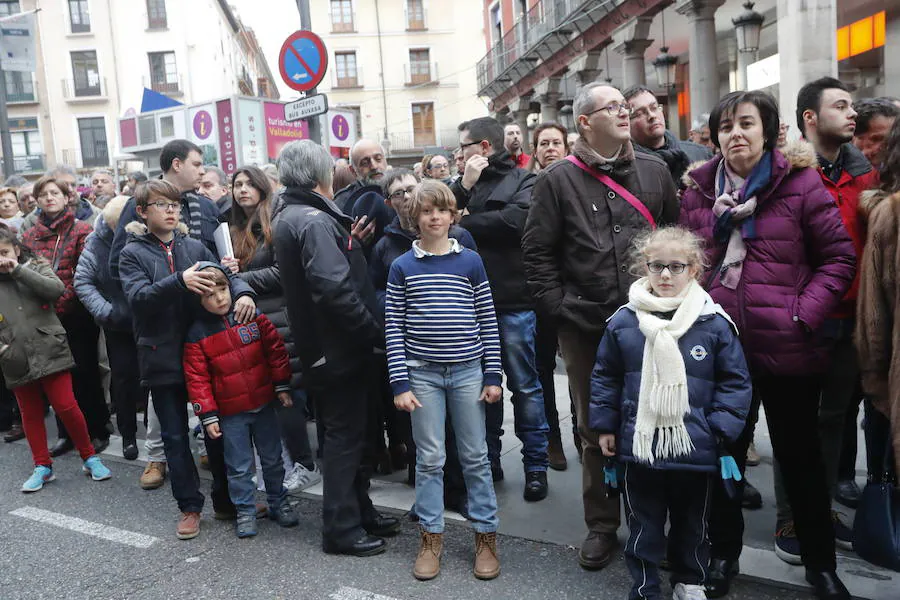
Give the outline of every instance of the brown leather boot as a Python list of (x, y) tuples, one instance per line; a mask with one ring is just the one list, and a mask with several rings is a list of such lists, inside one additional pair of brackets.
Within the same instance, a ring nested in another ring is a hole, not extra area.
[(563, 471), (567, 470), (567, 459), (563, 450), (561, 438), (559, 431), (554, 434), (550, 434), (548, 441), (548, 452), (549, 468), (559, 471)]
[(603, 568), (609, 564), (615, 555), (618, 544), (616, 534), (610, 533), (590, 532), (582, 545), (578, 556), (578, 560), (581, 567), (587, 570), (598, 570)]
[(442, 533), (430, 533), (422, 529), (421, 532), (421, 543), (419, 552), (414, 565), (413, 573), (415, 578), (423, 581), (435, 578), (440, 573), (440, 559), (442, 551)]
[(487, 533), (476, 533), (476, 551), (473, 571), (476, 578), (483, 580), (488, 580), (496, 578), (500, 572), (500, 565), (497, 553), (497, 541), (495, 532)]

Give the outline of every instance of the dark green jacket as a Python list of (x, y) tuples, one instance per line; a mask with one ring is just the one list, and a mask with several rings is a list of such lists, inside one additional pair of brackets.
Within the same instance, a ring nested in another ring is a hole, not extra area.
[(0, 274), (0, 365), (7, 387), (12, 389), (53, 374), (73, 368), (75, 363), (70, 351), (65, 331), (56, 315), (54, 303), (65, 292), (65, 286), (45, 261), (34, 259), (18, 266), (11, 274)]

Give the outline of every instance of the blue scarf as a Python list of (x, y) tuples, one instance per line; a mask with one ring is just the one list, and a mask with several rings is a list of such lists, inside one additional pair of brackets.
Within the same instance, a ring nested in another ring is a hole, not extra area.
[[(772, 151), (766, 151), (746, 179), (740, 192), (738, 202), (742, 203), (747, 199), (753, 197), (770, 182), (772, 174)], [(714, 239), (720, 243), (727, 243), (735, 224), (732, 219), (731, 211), (726, 211), (717, 220), (714, 226)], [(755, 215), (751, 215), (741, 223), (741, 234), (744, 239), (752, 239), (756, 238), (755, 221)], [(725, 180), (727, 176), (723, 165), (718, 177), (715, 193), (717, 198), (725, 188)]]

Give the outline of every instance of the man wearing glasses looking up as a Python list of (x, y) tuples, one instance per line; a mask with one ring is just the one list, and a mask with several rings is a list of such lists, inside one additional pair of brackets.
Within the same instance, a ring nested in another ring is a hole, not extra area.
[(576, 408), (576, 417), (582, 439), (583, 497), (585, 520), (589, 533), (579, 552), (579, 562), (584, 569), (602, 569), (613, 559), (617, 545), (616, 532), (621, 521), (618, 497), (608, 498), (603, 472), (606, 462), (598, 445), (599, 433), (590, 429), (587, 419), (591, 375), (598, 346), (608, 318), (627, 301), (628, 290), (634, 279), (628, 270), (631, 239), (651, 228), (677, 222), (679, 208), (675, 185), (665, 163), (652, 154), (636, 153), (631, 138), (631, 108), (620, 91), (612, 86), (594, 82), (583, 87), (574, 99), (573, 110), (579, 137), (572, 148), (572, 155), (549, 166), (536, 181), (522, 244), (527, 281), (540, 309), (558, 321), (560, 346)]
[(690, 164), (699, 161), (705, 161), (712, 157), (712, 152), (706, 147), (687, 141), (679, 141), (666, 127), (664, 107), (660, 106), (654, 93), (648, 87), (637, 85), (624, 90), (623, 96), (632, 108), (631, 123), (631, 136), (637, 152), (653, 153), (664, 161), (668, 167), (676, 185), (680, 185), (681, 177)]

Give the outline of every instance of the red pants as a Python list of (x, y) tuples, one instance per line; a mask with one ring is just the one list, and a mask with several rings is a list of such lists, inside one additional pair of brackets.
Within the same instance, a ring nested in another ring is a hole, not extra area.
[(84, 417), (76, 402), (73, 392), (71, 374), (67, 371), (62, 371), (13, 389), (20, 409), (23, 428), (33, 456), (34, 465), (51, 466), (52, 462), (49, 454), (47, 436), (44, 419), (44, 395), (48, 398), (55, 413), (63, 423), (82, 459), (85, 460), (95, 453), (87, 428)]

